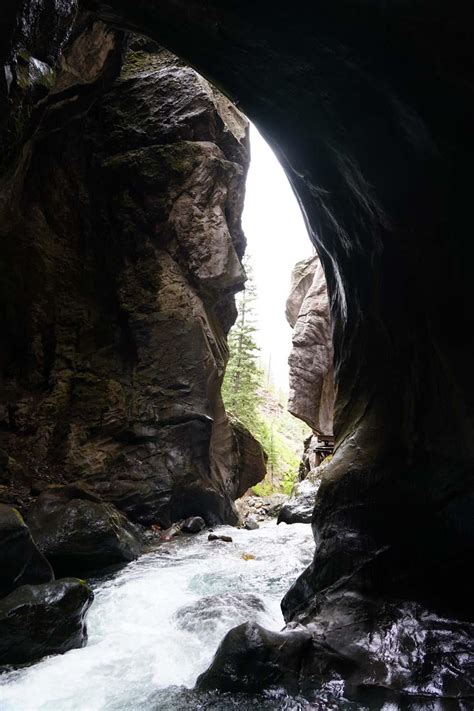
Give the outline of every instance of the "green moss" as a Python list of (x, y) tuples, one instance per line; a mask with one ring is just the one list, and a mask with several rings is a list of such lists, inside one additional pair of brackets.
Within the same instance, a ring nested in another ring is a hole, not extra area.
[(127, 54), (121, 73), (121, 78), (127, 78), (134, 75), (139, 72), (151, 68), (150, 54), (142, 51), (134, 51)]
[(26, 525), (24, 520), (22, 516), (19, 511), (15, 508), (12, 508), (12, 510), (16, 518), (17, 518), (21, 525), (25, 526)]

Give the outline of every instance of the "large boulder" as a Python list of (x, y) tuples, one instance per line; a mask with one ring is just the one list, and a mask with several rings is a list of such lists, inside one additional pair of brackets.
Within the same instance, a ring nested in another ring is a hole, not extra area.
[(264, 479), (267, 471), (267, 455), (261, 444), (243, 424), (233, 416), (229, 416), (229, 420), (231, 429), (232, 441), (231, 453), (232, 471), (234, 486), (234, 498), (238, 499), (244, 495), (250, 488)]
[(316, 495), (320, 485), (320, 480), (313, 480), (308, 478), (295, 485), (290, 498), (282, 507), (278, 516), (277, 523), (285, 523), (289, 524), (298, 523), (311, 523), (315, 503)]
[(19, 512), (13, 508), (0, 503), (0, 598), (8, 594), (16, 588), (22, 585), (29, 584), (46, 583), (52, 581), (54, 577), (51, 566), (44, 556), (38, 549), (33, 540), (29, 530)]
[(93, 592), (82, 580), (66, 578), (58, 581), (37, 585), (24, 585), (18, 588), (0, 601), (0, 665), (11, 664), (22, 664), (36, 660), (46, 655), (62, 653), (74, 648), (82, 647), (87, 641), (85, 617), (93, 599)]
[(220, 691), (253, 693), (261, 691), (273, 686), (295, 688), (303, 655), (307, 647), (311, 645), (312, 634), (302, 626), (282, 632), (270, 632), (256, 623), (244, 623), (228, 632), (221, 643), (210, 666), (197, 680), (197, 688), (204, 690), (220, 689)]
[(28, 523), (39, 548), (51, 563), (57, 575), (78, 574), (116, 564), (125, 563), (137, 558), (142, 549), (142, 537), (140, 531), (122, 514), (112, 505), (101, 502), (97, 497), (81, 487), (71, 486), (67, 487), (52, 487), (41, 494), (29, 512)]

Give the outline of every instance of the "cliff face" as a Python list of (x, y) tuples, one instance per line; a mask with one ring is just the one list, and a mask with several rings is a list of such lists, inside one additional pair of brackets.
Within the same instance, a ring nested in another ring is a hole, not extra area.
[(295, 416), (307, 423), (316, 434), (333, 436), (334, 391), (333, 353), (330, 308), (325, 276), (319, 257), (315, 256), (296, 264), (292, 274), (291, 288), (286, 307), (287, 320), (293, 329), (292, 348), (289, 359), (289, 387), (288, 410)]
[[(229, 461), (233, 450), (231, 427), (226, 418), (219, 390), (228, 353), (226, 335), (235, 317), (234, 292), (243, 287), (245, 277), (240, 261), (246, 243), (240, 224), (248, 159), (247, 120), (223, 97), (197, 74), (165, 51), (137, 39), (130, 49), (121, 34), (85, 17), (74, 26), (37, 131), (17, 202), (10, 211), (11, 227), (2, 239), (4, 309), (2, 326), (0, 412), (0, 446), (6, 463), (0, 475), (2, 500), (27, 508), (32, 493), (51, 482), (81, 482), (138, 522), (167, 524), (189, 514), (202, 514), (210, 521), (236, 521), (232, 502), (241, 486)], [(118, 77), (114, 79), (123, 56), (125, 61)]]

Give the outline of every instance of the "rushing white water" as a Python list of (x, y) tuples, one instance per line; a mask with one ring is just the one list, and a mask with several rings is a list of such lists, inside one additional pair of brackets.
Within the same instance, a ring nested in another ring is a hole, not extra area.
[[(283, 623), (279, 605), (282, 596), (311, 559), (314, 545), (309, 525), (276, 526), (272, 521), (254, 532), (223, 527), (218, 532), (233, 536), (233, 543), (207, 542), (207, 533), (184, 537), (162, 545), (116, 573), (92, 582), (96, 596), (88, 617), (89, 642), (85, 648), (48, 658), (24, 669), (8, 672), (0, 676), (0, 711), (110, 711), (170, 709), (211, 709), (244, 708), (242, 701), (230, 696), (216, 698), (191, 692), (197, 677), (209, 664), (220, 641), (228, 629), (247, 620), (254, 620), (271, 629), (280, 629)], [(303, 708), (293, 703), (268, 699), (260, 708)], [(244, 554), (249, 554), (255, 558), (246, 560)]]

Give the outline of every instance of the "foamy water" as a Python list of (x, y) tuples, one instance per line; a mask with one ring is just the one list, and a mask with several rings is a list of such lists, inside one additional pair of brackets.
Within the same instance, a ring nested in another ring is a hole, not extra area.
[[(223, 527), (218, 532), (233, 536), (233, 543), (207, 542), (207, 532), (175, 540), (158, 548), (109, 577), (93, 581), (95, 599), (88, 616), (89, 641), (86, 647), (61, 655), (49, 657), (32, 666), (0, 675), (0, 711), (149, 711), (159, 709), (204, 709), (245, 708), (245, 702), (228, 695), (219, 697), (191, 692), (198, 675), (207, 668), (221, 639), (230, 628), (248, 620), (254, 620), (268, 628), (278, 630), (284, 625), (279, 605), (283, 594), (311, 560), (314, 545), (309, 524), (280, 525), (270, 522), (254, 532)], [(279, 699), (263, 699), (259, 708), (305, 708), (286, 702), (283, 694)], [(243, 554), (251, 554), (255, 559), (245, 560)]]

